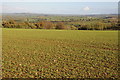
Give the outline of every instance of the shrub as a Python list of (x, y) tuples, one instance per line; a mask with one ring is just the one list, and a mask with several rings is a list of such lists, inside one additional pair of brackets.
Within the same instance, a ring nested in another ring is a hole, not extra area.
[(65, 26), (63, 22), (60, 22), (56, 24), (56, 29), (67, 29), (67, 27)]
[(69, 28), (72, 30), (77, 30), (78, 28), (73, 25)]

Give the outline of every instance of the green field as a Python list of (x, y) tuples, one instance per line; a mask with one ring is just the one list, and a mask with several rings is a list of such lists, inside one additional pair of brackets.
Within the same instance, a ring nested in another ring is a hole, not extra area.
[(118, 31), (93, 31), (69, 30), (49, 30), (29, 29), (3, 29), (2, 52), (3, 52), (2, 56), (3, 60), (3, 78), (54, 78), (103, 78), (116, 78), (118, 77), (117, 68), (117, 64), (118, 58), (117, 60), (118, 52)]

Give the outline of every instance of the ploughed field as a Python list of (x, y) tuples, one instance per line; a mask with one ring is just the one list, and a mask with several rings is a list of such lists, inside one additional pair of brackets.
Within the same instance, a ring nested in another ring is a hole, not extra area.
[(2, 53), (3, 65), (2, 69), (3, 77), (4, 78), (54, 78), (116, 78), (118, 77), (117, 73), (118, 49), (118, 31), (93, 31), (85, 30), (87, 31), (75, 30), (49, 30), (29, 29), (5, 29), (4, 27), (2, 34), (2, 49), (3, 55)]

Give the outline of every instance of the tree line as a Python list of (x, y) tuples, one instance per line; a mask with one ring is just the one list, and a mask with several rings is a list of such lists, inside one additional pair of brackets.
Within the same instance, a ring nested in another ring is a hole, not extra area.
[(70, 22), (67, 23), (63, 21), (58, 21), (54, 22), (50, 21), (46, 21), (42, 20), (44, 21), (35, 22), (31, 22), (27, 21), (23, 22), (18, 22), (14, 20), (6, 20), (8, 21), (3, 21), (2, 24), (3, 28), (17, 28), (32, 29), (58, 29), (73, 30), (119, 30), (119, 25), (118, 24), (113, 22), (109, 23), (97, 22), (99, 21), (95, 22), (83, 22), (76, 24), (67, 24)]

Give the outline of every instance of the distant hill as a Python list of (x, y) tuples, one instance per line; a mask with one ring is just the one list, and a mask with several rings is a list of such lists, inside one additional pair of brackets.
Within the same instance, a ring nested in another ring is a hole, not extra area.
[(2, 13), (2, 16), (26, 16), (24, 17), (29, 16), (27, 17), (34, 16), (86, 16), (95, 17), (99, 17), (112, 16), (117, 16), (119, 14), (95, 14), (83, 15), (77, 14), (79, 15), (69, 14), (45, 14), (31, 13)]

